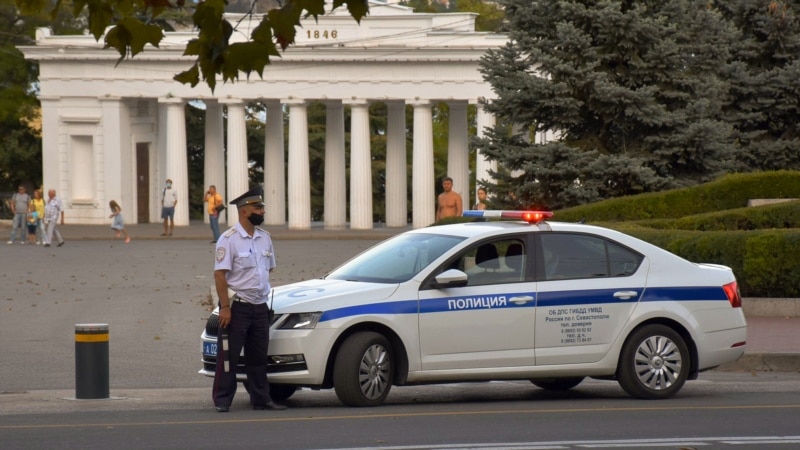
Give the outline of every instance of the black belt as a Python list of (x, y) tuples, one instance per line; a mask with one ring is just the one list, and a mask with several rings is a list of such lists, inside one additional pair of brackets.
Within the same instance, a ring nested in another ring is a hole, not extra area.
[(264, 305), (266, 306), (266, 303), (253, 303), (243, 298), (242, 298), (236, 294), (229, 299), (234, 302), (238, 302), (242, 304), (255, 306)]

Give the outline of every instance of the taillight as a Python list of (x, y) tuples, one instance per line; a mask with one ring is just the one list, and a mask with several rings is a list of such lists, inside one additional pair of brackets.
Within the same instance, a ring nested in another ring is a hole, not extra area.
[(742, 306), (741, 297), (738, 289), (738, 285), (735, 281), (728, 284), (722, 286), (725, 292), (732, 307), (736, 308), (740, 308)]

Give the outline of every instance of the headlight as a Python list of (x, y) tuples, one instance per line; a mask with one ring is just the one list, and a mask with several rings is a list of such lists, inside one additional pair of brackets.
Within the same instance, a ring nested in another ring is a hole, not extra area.
[(312, 312), (310, 313), (300, 313), (288, 314), (286, 318), (278, 328), (279, 329), (314, 329), (322, 314), (322, 312)]

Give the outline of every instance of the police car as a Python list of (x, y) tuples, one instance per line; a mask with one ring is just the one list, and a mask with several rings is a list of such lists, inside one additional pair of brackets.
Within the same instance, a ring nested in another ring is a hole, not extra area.
[[(553, 213), (529, 211), (467, 211), (463, 214), (481, 221), (417, 229), (400, 234), (367, 250), (322, 278), (275, 288), (273, 306), (276, 313), (271, 324), (269, 377), (273, 399), (285, 400), (300, 387), (334, 390), (342, 403), (353, 406), (381, 405), (393, 386), (487, 380), (528, 380), (542, 389), (561, 390), (573, 388), (587, 377), (616, 380), (633, 398), (660, 399), (671, 397), (700, 372), (738, 359), (746, 350), (746, 323), (734, 274), (728, 266), (692, 263), (654, 245), (613, 230), (590, 225), (549, 221)], [(199, 372), (212, 377), (216, 362), (217, 311), (213, 312), (202, 335), (204, 368)], [(246, 379), (240, 366), (240, 381)]]

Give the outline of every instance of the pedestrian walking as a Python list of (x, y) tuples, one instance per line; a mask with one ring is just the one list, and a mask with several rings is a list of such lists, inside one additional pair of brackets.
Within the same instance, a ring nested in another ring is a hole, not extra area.
[(45, 205), (41, 189), (35, 189), (33, 197), (31, 203), (35, 208), (38, 218), (36, 232), (36, 245), (44, 244), (44, 239), (45, 231), (44, 227)]
[(60, 225), (64, 225), (64, 210), (62, 201), (56, 195), (56, 190), (51, 188), (48, 192), (48, 199), (45, 206), (45, 224), (46, 230), (44, 247), (50, 247), (53, 237), (55, 237), (58, 243), (58, 247), (60, 247), (65, 243), (57, 227), (60, 221)]
[(267, 300), (271, 290), (270, 274), (276, 266), (275, 252), (270, 234), (260, 227), (264, 219), (263, 191), (261, 187), (252, 189), (231, 202), (238, 208), (238, 223), (221, 235), (217, 243), (215, 252), (214, 281), (219, 300), (219, 325), (216, 369), (212, 393), (213, 402), (218, 412), (228, 412), (237, 388), (237, 367), (242, 349), (244, 348), (244, 362), (252, 407), (256, 410), (284, 410), (285, 406), (274, 403), (271, 398), (267, 376), (270, 307)]

